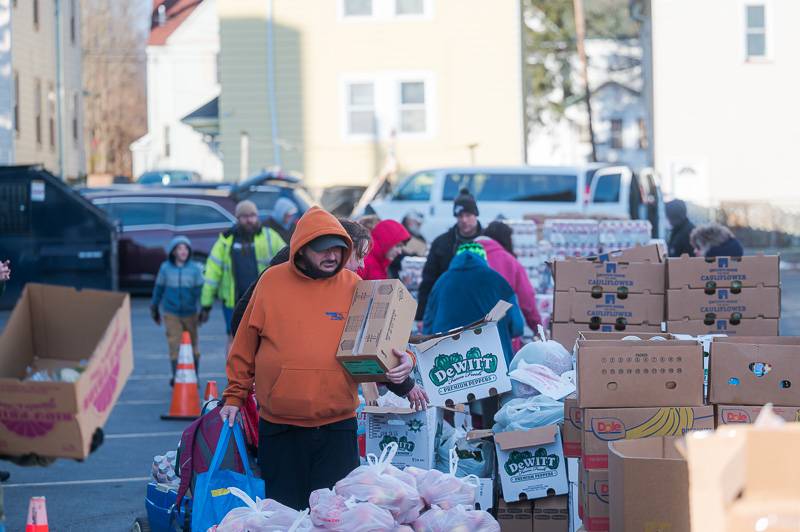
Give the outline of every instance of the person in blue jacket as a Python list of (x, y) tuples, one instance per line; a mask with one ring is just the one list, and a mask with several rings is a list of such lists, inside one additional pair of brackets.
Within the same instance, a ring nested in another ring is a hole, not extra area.
[(198, 336), (198, 319), (200, 298), (204, 281), (202, 267), (191, 259), (191, 243), (186, 236), (177, 236), (170, 242), (168, 259), (161, 264), (154, 286), (150, 310), (152, 319), (160, 326), (162, 318), (159, 308), (163, 309), (163, 320), (165, 325), (172, 370), (171, 387), (174, 382), (182, 333), (187, 330), (190, 334), (196, 371), (199, 363)]

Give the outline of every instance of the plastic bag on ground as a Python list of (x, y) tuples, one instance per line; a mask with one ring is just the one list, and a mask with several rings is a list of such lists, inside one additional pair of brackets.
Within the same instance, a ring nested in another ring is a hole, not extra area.
[(518, 394), (525, 394), (529, 388), (538, 393), (529, 395), (535, 395), (539, 394), (547, 396), (556, 400), (562, 399), (576, 390), (575, 385), (570, 382), (568, 378), (563, 378), (548, 367), (540, 364), (529, 364), (524, 360), (520, 360), (515, 370), (509, 372), (509, 376), (512, 380), (512, 389), (514, 382), (524, 384), (528, 388), (518, 390)]
[(474, 475), (480, 478), (486, 478), (491, 477), (493, 472), (495, 451), (494, 444), (490, 441), (485, 440), (467, 441), (467, 432), (460, 428), (454, 431), (447, 440), (443, 439), (437, 450), (435, 468), (442, 472), (449, 472), (450, 460), (450, 450), (455, 448), (458, 458), (456, 477), (463, 477)]
[(573, 364), (572, 355), (558, 342), (551, 340), (546, 340), (543, 327), (539, 324), (538, 329), (537, 340), (525, 345), (513, 358), (509, 366), (509, 371), (515, 370), (522, 359), (529, 364), (539, 364), (549, 368), (556, 374), (560, 375), (567, 371), (573, 369)]
[(499, 523), (486, 511), (469, 509), (462, 506), (457, 506), (449, 510), (433, 507), (412, 524), (415, 532), (500, 532)]
[(311, 513), (311, 519), (314, 525), (320, 530), (327, 530), (333, 532), (374, 532), (392, 530), (395, 526), (394, 518), (390, 512), (369, 502), (357, 502), (353, 499), (347, 500), (327, 489), (313, 491), (310, 497)]
[(520, 431), (563, 422), (564, 404), (546, 396), (539, 395), (535, 397), (512, 399), (501, 408), (494, 417), (495, 423), (493, 429), (495, 433), (501, 432)]
[(245, 502), (246, 506), (232, 509), (215, 528), (215, 532), (284, 532), (289, 531), (296, 532), (313, 530), (313, 524), (308, 516), (308, 512), (299, 512), (270, 499), (263, 499), (258, 498), (254, 502), (246, 493), (234, 487), (230, 487), (229, 492)]
[(369, 464), (365, 466), (360, 466), (343, 479), (336, 483), (334, 490), (337, 494), (347, 499), (351, 497), (360, 502), (369, 502), (389, 511), (399, 525), (411, 523), (417, 519), (424, 507), (416, 487), (416, 482), (413, 476), (403, 472), (391, 465), (391, 461), (396, 453), (398, 448), (396, 443), (390, 443), (384, 450), (380, 458), (370, 455), (368, 457)]
[(437, 506), (445, 510), (461, 505), (474, 507), (479, 485), (478, 477), (472, 475), (462, 478), (456, 478), (457, 466), (459, 461), (456, 450), (451, 448), (449, 458), (449, 473), (443, 473), (437, 470), (429, 470), (417, 483), (419, 493), (425, 503), (429, 506)]

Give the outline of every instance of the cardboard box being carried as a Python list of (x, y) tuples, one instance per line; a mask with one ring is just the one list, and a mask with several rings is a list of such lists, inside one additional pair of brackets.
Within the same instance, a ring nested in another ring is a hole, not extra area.
[(398, 365), (398, 359), (393, 353), (393, 349), (405, 351), (409, 338), (417, 306), (416, 302), (400, 280), (381, 280), (379, 281), (362, 281), (357, 284), (347, 318), (346, 325), (339, 344), (336, 357), (356, 382), (381, 382), (386, 380), (385, 373)]
[[(37, 454), (41, 456), (82, 459), (88, 456), (92, 437), (96, 429), (104, 425), (133, 368), (130, 300), (127, 294), (93, 290), (76, 290), (72, 288), (28, 283), (25, 288), (6, 325), (0, 340), (0, 454), (9, 455)], [(76, 382), (51, 381), (37, 382), (24, 380), (28, 366), (35, 370), (85, 367)]]
[(720, 337), (711, 342), (709, 388), (710, 402), (716, 404), (763, 405), (767, 403), (784, 406), (800, 405), (800, 337)]
[(522, 431), (498, 433), (494, 435), (497, 453), (498, 466), (504, 500), (508, 502), (513, 502), (525, 499), (533, 499), (568, 493), (568, 482), (560, 432), (557, 425), (548, 425), (543, 427)]
[(664, 296), (660, 294), (630, 294), (623, 298), (611, 293), (599, 294), (571, 291), (555, 292), (553, 321), (561, 323), (584, 323), (598, 326), (605, 324), (630, 327), (637, 324), (660, 325), (664, 318)]
[(712, 406), (695, 407), (616, 408), (612, 409), (585, 409), (583, 413), (584, 427), (582, 443), (582, 467), (591, 470), (608, 468), (608, 456), (609, 442), (631, 439), (638, 439), (662, 436), (680, 436), (692, 431), (714, 430), (715, 414)]
[(667, 288), (681, 288), (686, 287), (699, 289), (725, 287), (735, 287), (780, 286), (779, 256), (754, 255), (756, 256), (706, 258), (684, 256), (677, 258), (670, 258), (667, 262)]
[(608, 474), (610, 497), (610, 529), (616, 532), (638, 532), (650, 530), (677, 532), (690, 532), (688, 509), (689, 492), (687, 464), (676, 448), (674, 436), (643, 439), (611, 442)]
[(582, 470), (582, 482), (581, 486), (584, 491), (583, 498), (584, 502), (582, 523), (588, 532), (607, 532), (610, 530), (609, 523), (609, 479), (607, 470)]
[(392, 463), (402, 469), (410, 465), (423, 469), (433, 469), (435, 454), (441, 439), (443, 419), (443, 409), (434, 407), (418, 412), (410, 408), (365, 406), (364, 411), (367, 416), (366, 441), (366, 453), (380, 456), (387, 444), (394, 442), (399, 446)]
[(474, 324), (438, 334), (427, 340), (415, 345), (420, 374), (432, 406), (451, 406), (497, 395), (512, 390), (502, 345), (497, 327), (497, 323), (512, 306), (507, 302), (500, 301), (484, 319)]
[(661, 324), (653, 325), (644, 325), (640, 324), (632, 325), (612, 323), (602, 324), (597, 324), (573, 323), (553, 323), (551, 337), (554, 341), (558, 342), (569, 351), (572, 352), (580, 332), (600, 333), (604, 334), (609, 333), (623, 333), (624, 336), (631, 335), (642, 336), (643, 333), (651, 333), (653, 334), (661, 332)]
[(708, 318), (693, 320), (667, 321), (667, 331), (676, 334), (686, 334), (694, 336), (700, 336), (714, 334), (724, 334), (730, 336), (777, 336), (779, 332), (779, 319), (754, 318), (750, 319), (746, 318), (732, 321), (724, 318)]
[[(716, 405), (717, 426), (732, 424), (750, 424), (754, 422), (763, 407), (759, 406)], [(800, 406), (775, 406), (771, 408), (775, 414), (788, 422), (796, 422), (800, 421)]]
[(780, 317), (780, 287), (760, 287), (758, 288), (742, 288), (738, 290), (727, 288), (719, 288), (712, 290), (684, 289), (671, 289), (667, 291), (667, 319), (673, 321), (688, 319), (713, 320), (718, 318), (725, 319), (738, 323), (744, 318), (767, 318), (776, 319)]
[(579, 339), (577, 343), (577, 377), (579, 406), (583, 408), (673, 406), (702, 406), (704, 402), (704, 380), (703, 347), (698, 341), (676, 340), (667, 335), (667, 340), (636, 341)]
[(581, 443), (583, 427), (582, 420), (582, 409), (578, 407), (577, 395), (574, 393), (564, 398), (564, 421), (562, 434), (564, 445), (564, 455), (568, 458), (580, 458), (581, 454)]

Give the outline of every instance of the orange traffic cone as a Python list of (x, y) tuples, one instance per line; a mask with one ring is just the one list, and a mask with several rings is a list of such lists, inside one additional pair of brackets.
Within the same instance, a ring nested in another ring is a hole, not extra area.
[(217, 384), (215, 380), (209, 380), (206, 385), (204, 396), (204, 402), (205, 402), (219, 398), (219, 394)]
[(49, 530), (46, 507), (45, 497), (41, 496), (36, 497), (31, 497), (29, 504), (29, 508), (25, 531), (26, 532), (48, 532)]
[(195, 370), (194, 359), (189, 332), (184, 331), (182, 337), (175, 377), (171, 406), (168, 414), (160, 416), (162, 419), (183, 420), (188, 420), (198, 418), (201, 412), (197, 376)]

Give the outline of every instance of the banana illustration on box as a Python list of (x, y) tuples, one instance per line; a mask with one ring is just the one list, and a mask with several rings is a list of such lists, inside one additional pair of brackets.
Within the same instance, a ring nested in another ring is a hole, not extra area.
[(668, 408), (659, 408), (655, 415), (634, 427), (627, 428), (622, 420), (615, 418), (602, 418), (592, 419), (591, 431), (600, 439), (610, 441), (622, 439), (637, 439), (658, 436), (666, 436), (681, 435), (694, 427), (695, 417), (693, 407), (670, 407)]

